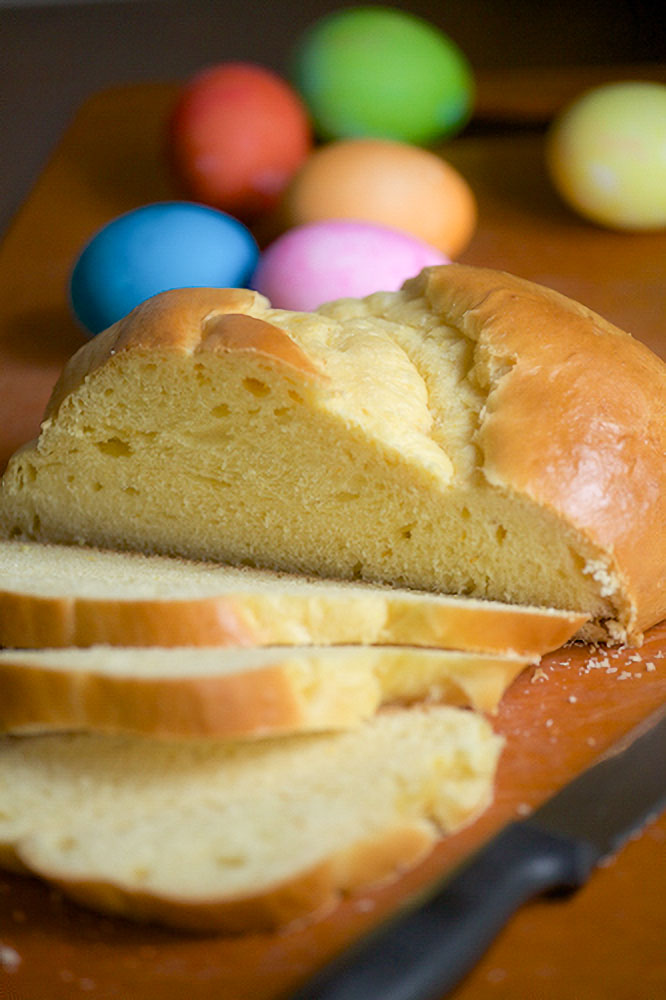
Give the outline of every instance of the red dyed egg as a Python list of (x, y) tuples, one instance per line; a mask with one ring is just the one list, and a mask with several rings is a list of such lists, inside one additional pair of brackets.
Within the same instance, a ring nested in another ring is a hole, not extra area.
[(307, 111), (299, 95), (278, 75), (264, 68), (246, 63), (228, 63), (203, 70), (184, 85), (178, 97), (169, 121), (168, 136), (170, 159), (178, 179), (190, 196), (247, 221), (256, 218), (274, 206), (290, 178), (309, 153), (312, 144), (311, 129)]

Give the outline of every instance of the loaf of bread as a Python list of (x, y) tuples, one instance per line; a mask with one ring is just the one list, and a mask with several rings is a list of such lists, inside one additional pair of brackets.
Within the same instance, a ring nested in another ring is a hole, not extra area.
[(245, 743), (179, 742), (95, 734), (69, 734), (0, 738), (0, 866), (41, 876), (81, 902), (107, 912), (198, 930), (243, 930), (278, 926), (326, 911), (343, 894), (389, 878), (423, 858), (440, 836), (471, 820), (490, 800), (501, 742), (483, 716), (464, 709), (437, 707), (386, 711), (355, 729), (335, 734), (305, 735)]
[(505, 690), (528, 663), (519, 657), (388, 646), (345, 646), (330, 647), (200, 648), (142, 648), (100, 647), (30, 651), (0, 650), (0, 732), (14, 732), (81, 729), (108, 732), (131, 732), (158, 737), (248, 739), (283, 733), (349, 728), (372, 716), (382, 704), (433, 700), (493, 712)]
[(638, 341), (561, 294), (503, 273), (455, 264), (427, 269), (397, 292), (332, 303), (309, 315), (275, 310), (260, 295), (244, 290), (184, 289), (157, 295), (83, 347), (67, 365), (52, 395), (38, 440), (25, 446), (10, 462), (0, 488), (0, 531), (10, 536), (211, 559), (329, 577), (364, 580), (493, 600), (578, 610), (591, 619), (578, 634), (583, 638), (640, 643), (644, 629), (666, 616), (666, 365)]
[(532, 661), (564, 644), (586, 620), (581, 614), (436, 595), (361, 583), (341, 582), (173, 558), (43, 543), (0, 540), (0, 646), (23, 648), (65, 647), (104, 644), (127, 646), (243, 646), (331, 644), (391, 644), (517, 654)]

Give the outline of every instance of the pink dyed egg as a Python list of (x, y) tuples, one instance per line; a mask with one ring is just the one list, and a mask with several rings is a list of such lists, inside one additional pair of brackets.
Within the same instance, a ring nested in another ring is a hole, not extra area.
[(267, 296), (275, 307), (300, 311), (309, 311), (328, 301), (348, 297), (360, 298), (377, 291), (395, 291), (407, 280), (426, 266), (449, 263), (449, 259), (437, 249), (403, 232), (376, 224), (336, 219), (307, 224), (290, 229), (267, 247), (261, 256), (251, 281), (252, 287)]

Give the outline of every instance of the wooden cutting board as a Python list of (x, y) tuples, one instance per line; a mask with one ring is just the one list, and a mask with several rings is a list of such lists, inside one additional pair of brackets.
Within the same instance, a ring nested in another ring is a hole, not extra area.
[[(407, 895), (456, 863), (508, 820), (524, 813), (558, 788), (629, 727), (666, 699), (666, 625), (655, 628), (640, 652), (575, 647), (554, 654), (519, 678), (506, 696), (494, 724), (507, 737), (494, 804), (475, 825), (442, 844), (423, 865), (394, 884), (342, 903), (332, 915), (303, 930), (238, 938), (195, 937), (109, 919), (83, 911), (33, 879), (0, 875), (0, 999), (5, 1000), (112, 1000), (279, 1000), (322, 962), (394, 909)], [(121, 212), (144, 203), (176, 196), (163, 157), (163, 125), (174, 93), (174, 86), (158, 84), (117, 88), (93, 97), (75, 118), (0, 248), (0, 467), (15, 448), (37, 432), (42, 409), (63, 362), (84, 339), (71, 317), (66, 298), (67, 276), (79, 249), (98, 227)], [(441, 152), (466, 175), (479, 200), (479, 229), (462, 260), (508, 270), (556, 288), (586, 303), (666, 356), (666, 234), (624, 235), (587, 226), (560, 204), (544, 175), (541, 128), (505, 134), (473, 132), (446, 145)], [(536, 901), (522, 909), (453, 997), (459, 1000), (655, 1000), (666, 995), (666, 815), (649, 826), (572, 898)], [(500, 80), (493, 78), (492, 101), (501, 106)], [(506, 93), (516, 101), (514, 80)], [(554, 90), (567, 93), (566, 78)]]

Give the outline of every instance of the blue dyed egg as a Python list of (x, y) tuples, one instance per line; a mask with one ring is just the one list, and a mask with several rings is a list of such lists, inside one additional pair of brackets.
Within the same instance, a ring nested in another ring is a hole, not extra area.
[(146, 299), (168, 289), (186, 287), (244, 287), (257, 264), (259, 252), (253, 236), (241, 222), (221, 211), (195, 203), (174, 201), (149, 204), (117, 217), (100, 230), (83, 249), (73, 269), (70, 284), (70, 301), (77, 319), (93, 335), (113, 324)]

